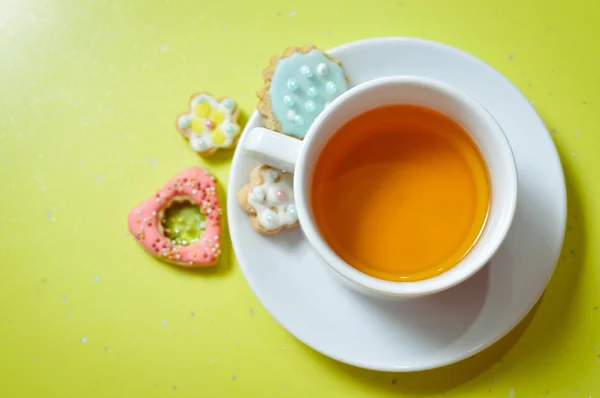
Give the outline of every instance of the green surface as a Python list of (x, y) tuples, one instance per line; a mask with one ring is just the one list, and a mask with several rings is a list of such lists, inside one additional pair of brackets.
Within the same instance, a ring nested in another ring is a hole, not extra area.
[[(600, 23), (599, 1), (506, 0), (297, 1), (37, 0), (4, 0), (0, 2), (0, 202), (0, 344), (1, 360), (0, 396), (13, 397), (370, 397), (600, 397), (600, 177), (600, 78)], [(529, 98), (551, 131), (565, 169), (569, 200), (566, 239), (556, 272), (538, 306), (512, 333), (476, 357), (445, 368), (414, 374), (387, 374), (352, 368), (315, 353), (288, 334), (261, 306), (242, 277), (224, 230), (222, 263), (216, 268), (198, 271), (183, 270), (149, 257), (127, 233), (127, 213), (182, 169), (198, 164), (213, 171), (225, 192), (232, 151), (224, 151), (205, 161), (192, 151), (175, 129), (176, 116), (187, 109), (190, 95), (201, 90), (236, 99), (246, 119), (257, 106), (256, 92), (262, 85), (261, 70), (288, 46), (314, 44), (325, 49), (359, 39), (381, 36), (413, 36), (440, 41), (471, 53), (499, 70)]]

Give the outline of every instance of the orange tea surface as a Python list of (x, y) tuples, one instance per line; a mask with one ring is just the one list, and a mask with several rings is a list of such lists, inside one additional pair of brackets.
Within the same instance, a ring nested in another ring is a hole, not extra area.
[(475, 143), (461, 126), (446, 116), (426, 108), (407, 105), (395, 105), (375, 109), (358, 116), (339, 129), (326, 145), (318, 160), (313, 177), (311, 198), (315, 218), (320, 231), (326, 241), (342, 259), (360, 271), (378, 278), (395, 281), (416, 281), (436, 276), (458, 263), (476, 241), (485, 223), (490, 199), (490, 185), (486, 165)]

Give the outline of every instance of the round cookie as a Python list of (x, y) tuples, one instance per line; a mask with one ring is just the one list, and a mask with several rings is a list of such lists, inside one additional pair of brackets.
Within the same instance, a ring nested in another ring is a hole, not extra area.
[(216, 264), (220, 255), (221, 213), (215, 178), (202, 168), (195, 167), (177, 174), (152, 196), (129, 213), (128, 220), (128, 229), (144, 250), (161, 260), (184, 267), (204, 267)]
[(263, 124), (266, 128), (286, 134), (299, 139), (303, 139), (311, 125), (319, 114), (336, 98), (348, 89), (348, 81), (341, 66), (341, 62), (333, 58), (312, 46), (288, 48), (281, 57), (273, 57), (269, 66), (262, 72), (266, 84), (257, 94), (260, 100), (258, 109), (262, 117)]
[(215, 153), (218, 149), (234, 147), (241, 131), (240, 127), (237, 123), (237, 119), (239, 115), (239, 109), (233, 100), (225, 97), (218, 100), (208, 93), (197, 93), (190, 98), (189, 110), (185, 113), (179, 115), (176, 124), (178, 130), (189, 143), (192, 149), (202, 156), (209, 156)]
[(238, 192), (237, 199), (242, 209), (251, 216), (250, 221), (252, 226), (257, 232), (267, 235), (276, 234), (284, 228), (292, 228), (299, 225), (296, 208), (294, 201), (293, 184), (293, 174), (285, 173), (265, 165), (259, 165), (251, 171), (248, 184), (244, 185)]

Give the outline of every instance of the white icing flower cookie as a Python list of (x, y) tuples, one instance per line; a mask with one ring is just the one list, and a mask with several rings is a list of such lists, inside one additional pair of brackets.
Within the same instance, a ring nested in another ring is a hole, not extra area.
[(250, 215), (251, 224), (257, 232), (267, 235), (278, 233), (284, 228), (292, 228), (299, 225), (293, 191), (293, 174), (277, 170), (266, 165), (260, 165), (252, 170), (250, 174), (249, 183), (242, 187), (237, 195), (238, 202), (243, 210)]
[(192, 149), (202, 156), (209, 156), (216, 152), (218, 149), (234, 147), (241, 131), (240, 127), (237, 123), (237, 119), (239, 115), (239, 110), (235, 102), (229, 98), (222, 98), (218, 100), (208, 93), (199, 93), (192, 96), (190, 100), (189, 110), (185, 113), (180, 115), (177, 120), (177, 129), (188, 141)]

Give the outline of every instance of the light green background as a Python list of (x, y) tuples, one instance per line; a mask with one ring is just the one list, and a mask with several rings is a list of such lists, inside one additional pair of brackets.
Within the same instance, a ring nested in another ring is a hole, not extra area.
[[(369, 0), (235, 1), (1, 0), (0, 5), (0, 185), (0, 395), (7, 397), (147, 397), (170, 396), (201, 397), (380, 397), (444, 395), (450, 397), (595, 397), (600, 395), (600, 273), (599, 240), (600, 214), (600, 139), (598, 132), (600, 105), (600, 1)], [(473, 358), (442, 369), (414, 374), (388, 374), (356, 369), (328, 359), (299, 343), (272, 319), (250, 291), (227, 244), (221, 266), (213, 270), (188, 272), (160, 263), (145, 254), (127, 234), (126, 214), (181, 169), (195, 164), (209, 167), (226, 187), (231, 151), (208, 161), (199, 160), (173, 128), (176, 115), (186, 109), (189, 94), (202, 90), (235, 98), (247, 117), (256, 106), (261, 73), (271, 57), (291, 45), (314, 44), (325, 49), (358, 39), (397, 35), (427, 38), (458, 47), (486, 61), (508, 77), (530, 99), (546, 123), (559, 150), (565, 170), (569, 197), (568, 231), (559, 265), (545, 295), (530, 316), (502, 341)]]

